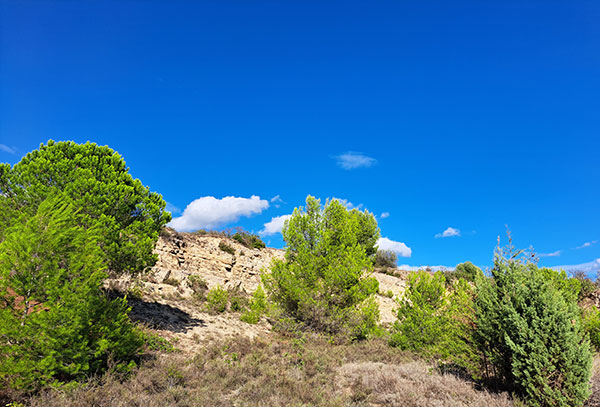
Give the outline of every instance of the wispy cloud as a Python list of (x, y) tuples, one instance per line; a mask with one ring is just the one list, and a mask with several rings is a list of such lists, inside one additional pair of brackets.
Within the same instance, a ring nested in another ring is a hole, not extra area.
[(429, 270), (434, 272), (437, 271), (450, 271), (454, 270), (454, 267), (444, 266), (440, 265), (436, 266), (412, 266), (405, 264), (404, 265), (400, 265), (399, 264), (398, 269), (406, 271), (410, 271)]
[(284, 224), (287, 219), (291, 218), (291, 215), (281, 215), (283, 216), (274, 217), (268, 222), (264, 224), (264, 228), (258, 233), (262, 236), (269, 236), (274, 235), (281, 232)]
[(546, 257), (556, 257), (560, 256), (561, 252), (562, 252), (561, 250), (557, 250), (557, 251), (549, 253), (540, 253), (536, 255), (541, 258)]
[(388, 212), (384, 212), (380, 215), (380, 219), (384, 219), (389, 217), (390, 215), (390, 213)]
[(360, 168), (367, 168), (377, 164), (377, 159), (370, 157), (358, 152), (347, 152), (340, 155), (334, 157), (337, 162), (338, 166), (346, 170), (350, 170)]
[(353, 203), (346, 199), (343, 199), (334, 197), (330, 199), (332, 200), (336, 200), (338, 201), (349, 210), (354, 209), (360, 209), (364, 206), (362, 203), (357, 205), (354, 205)]
[(177, 214), (181, 213), (181, 209), (167, 201), (165, 209), (172, 214)]
[(395, 252), (398, 256), (403, 257), (411, 257), (412, 253), (412, 249), (405, 244), (406, 243), (391, 240), (390, 238), (382, 237), (378, 240), (377, 244), (380, 250), (389, 250)]
[(16, 149), (3, 144), (0, 144), (0, 151), (2, 151), (11, 154), (16, 154)]
[(599, 241), (595, 240), (594, 241), (586, 242), (581, 245), (574, 248), (576, 250), (586, 248), (591, 246), (597, 243)]
[(270, 202), (277, 208), (279, 208), (281, 205), (281, 203), (285, 203), (284, 202), (280, 195), (276, 195), (270, 199)]
[(553, 269), (560, 270), (564, 270), (568, 272), (582, 271), (588, 275), (592, 275), (600, 272), (600, 258), (595, 259), (595, 260), (585, 263), (578, 264), (574, 265), (563, 265), (551, 267)]
[(457, 237), (461, 235), (461, 233), (459, 229), (451, 227), (448, 227), (447, 229), (442, 232), (435, 235), (435, 239), (436, 238)]
[(184, 210), (182, 216), (174, 218), (168, 225), (179, 231), (190, 231), (202, 228), (214, 228), (237, 220), (241, 217), (247, 217), (258, 214), (269, 207), (269, 202), (254, 195), (248, 198), (230, 196), (220, 199), (210, 196), (201, 197), (191, 202)]

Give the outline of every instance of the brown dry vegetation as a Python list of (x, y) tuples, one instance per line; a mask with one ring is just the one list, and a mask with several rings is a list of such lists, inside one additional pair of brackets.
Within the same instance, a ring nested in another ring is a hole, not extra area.
[(178, 406), (384, 406), (513, 406), (507, 395), (494, 395), (474, 389), (471, 384), (451, 376), (441, 375), (429, 366), (389, 346), (382, 339), (355, 344), (333, 344), (324, 337), (312, 336), (257, 338), (252, 340), (242, 337), (216, 342), (206, 346), (193, 356), (176, 352), (157, 355), (135, 371), (128, 379), (120, 380), (117, 376), (109, 374), (72, 390), (51, 390), (26, 401), (26, 405), (34, 407), (68, 406), (75, 407), (94, 406), (101, 407), (132, 406), (149, 407)]

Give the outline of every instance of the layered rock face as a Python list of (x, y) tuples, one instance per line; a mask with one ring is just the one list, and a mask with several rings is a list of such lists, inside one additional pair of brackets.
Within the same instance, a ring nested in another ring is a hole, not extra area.
[[(225, 237), (180, 233), (167, 229), (161, 236), (156, 244), (155, 251), (159, 258), (147, 279), (148, 283), (147, 288), (165, 293), (175, 290), (181, 295), (185, 296), (193, 294), (187, 278), (192, 275), (197, 275), (206, 281), (210, 289), (218, 285), (224, 288), (238, 288), (248, 293), (252, 293), (260, 282), (260, 276), (261, 270), (268, 270), (273, 258), (283, 258), (285, 251), (271, 248), (254, 249), (248, 248), (233, 240)], [(230, 247), (233, 254), (223, 250), (220, 246), (226, 245)]]

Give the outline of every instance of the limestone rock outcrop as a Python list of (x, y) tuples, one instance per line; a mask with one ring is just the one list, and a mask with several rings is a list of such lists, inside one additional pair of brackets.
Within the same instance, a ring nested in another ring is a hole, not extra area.
[[(261, 270), (268, 270), (273, 258), (283, 258), (284, 254), (283, 250), (269, 248), (255, 249), (246, 247), (232, 239), (219, 236), (201, 235), (190, 233), (179, 233), (168, 228), (161, 235), (155, 247), (155, 251), (158, 255), (158, 260), (147, 279), (149, 288), (168, 292), (175, 289), (183, 296), (191, 295), (192, 291), (188, 279), (189, 275), (198, 275), (207, 282), (209, 289), (219, 285), (224, 288), (238, 288), (248, 293), (252, 293), (260, 282), (260, 276)], [(222, 250), (223, 245), (230, 246), (232, 253)], [(174, 288), (169, 289), (164, 285), (169, 285)]]

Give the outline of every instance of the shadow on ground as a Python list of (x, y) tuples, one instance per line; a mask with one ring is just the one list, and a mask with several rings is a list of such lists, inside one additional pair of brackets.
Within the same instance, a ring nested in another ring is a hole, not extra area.
[(186, 312), (178, 308), (156, 302), (148, 302), (138, 299), (129, 298), (128, 302), (131, 308), (130, 317), (134, 322), (140, 322), (153, 329), (166, 330), (176, 333), (182, 333), (194, 327), (201, 326), (206, 326), (205, 321), (193, 317)]

